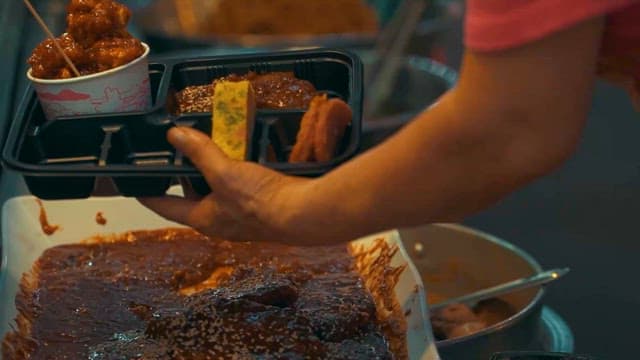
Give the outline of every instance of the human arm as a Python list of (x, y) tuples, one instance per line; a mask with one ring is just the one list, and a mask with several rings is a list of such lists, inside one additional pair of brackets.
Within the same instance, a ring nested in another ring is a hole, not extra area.
[(229, 161), (204, 135), (182, 130), (171, 130), (169, 141), (193, 160), (210, 183), (214, 193), (203, 200), (188, 200), (172, 198), (146, 199), (142, 202), (167, 218), (191, 225), (203, 232), (237, 240), (270, 240), (301, 244), (323, 244), (348, 240), (383, 229), (432, 222), (456, 220), (488, 206), (532, 180), (553, 170), (570, 155), (578, 142), (588, 109), (603, 24), (603, 18), (594, 18), (535, 42), (505, 51), (486, 53), (466, 51), (458, 85), (433, 106), (384, 143), (350, 161), (322, 177), (310, 180), (283, 176), (254, 164)]

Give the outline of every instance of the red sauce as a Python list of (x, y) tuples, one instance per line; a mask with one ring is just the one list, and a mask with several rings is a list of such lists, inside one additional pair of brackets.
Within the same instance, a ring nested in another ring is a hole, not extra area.
[[(376, 302), (366, 287), (346, 246), (303, 248), (263, 243), (234, 243), (205, 237), (191, 230), (166, 228), (166, 230), (133, 232), (110, 238), (97, 238), (88, 243), (57, 246), (46, 250), (23, 280), (16, 301), (18, 330), (6, 334), (1, 351), (4, 358), (165, 359), (173, 358), (204, 359), (230, 358), (234, 355), (240, 358), (299, 358), (392, 359), (388, 340), (376, 315)], [(396, 277), (394, 271), (381, 277)]]
[(256, 95), (256, 104), (258, 108), (275, 109), (307, 109), (316, 92), (314, 85), (308, 81), (296, 78), (292, 72), (272, 72), (261, 74), (250, 72), (243, 75), (233, 74), (214, 80), (213, 84), (196, 86), (189, 86), (176, 93), (177, 113), (204, 112), (211, 112), (215, 83), (219, 81), (235, 81), (250, 80)]
[[(125, 6), (113, 0), (71, 0), (67, 7), (67, 31), (56, 39), (64, 52), (82, 75), (86, 75), (104, 71), (129, 63), (142, 55), (144, 50), (140, 41), (134, 38), (127, 32), (126, 27), (130, 18), (130, 10)], [(52, 39), (46, 39), (34, 49), (28, 61), (31, 67), (31, 73), (34, 77), (44, 79), (61, 79), (70, 78), (75, 76), (63, 57), (59, 52)]]
[(41, 200), (39, 199), (35, 199), (38, 204), (40, 208), (39, 216), (39, 220), (41, 227), (42, 231), (47, 235), (53, 235), (56, 231), (60, 229), (60, 226), (51, 224), (49, 222), (46, 211)]
[(106, 225), (107, 221), (107, 220), (104, 216), (102, 212), (97, 212), (95, 218), (96, 223), (100, 225)]

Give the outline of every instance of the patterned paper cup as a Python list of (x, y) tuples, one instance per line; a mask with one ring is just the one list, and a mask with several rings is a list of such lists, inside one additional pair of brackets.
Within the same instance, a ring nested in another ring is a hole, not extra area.
[(151, 95), (148, 68), (148, 60), (149, 48), (147, 44), (142, 43), (145, 50), (143, 55), (129, 63), (103, 72), (69, 79), (41, 79), (31, 76), (31, 69), (27, 72), (27, 76), (33, 83), (47, 120), (51, 120), (58, 117), (104, 113), (130, 112), (145, 111), (151, 107)]

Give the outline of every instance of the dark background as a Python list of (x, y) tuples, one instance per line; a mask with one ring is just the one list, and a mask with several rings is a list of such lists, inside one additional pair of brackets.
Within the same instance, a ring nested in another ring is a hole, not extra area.
[[(465, 220), (465, 224), (488, 232), (516, 244), (535, 257), (544, 268), (569, 266), (572, 270), (565, 278), (549, 287), (544, 302), (559, 313), (567, 322), (575, 336), (575, 352), (596, 356), (602, 359), (640, 359), (640, 353), (637, 348), (640, 319), (640, 283), (636, 275), (640, 273), (640, 238), (637, 227), (640, 221), (640, 113), (634, 111), (625, 91), (598, 80), (593, 96), (592, 106), (582, 140), (573, 157), (558, 170), (518, 191), (492, 208)], [(463, 24), (458, 23), (446, 32), (442, 41), (449, 55), (448, 64), (459, 70)], [(567, 97), (572, 94), (556, 94)]]
[(604, 84), (598, 84), (594, 95), (593, 106), (582, 142), (574, 157), (565, 164), (563, 168), (516, 193), (495, 207), (469, 219), (465, 223), (489, 232), (520, 246), (531, 254), (545, 267), (569, 266), (573, 271), (559, 282), (549, 287), (545, 303), (554, 309), (568, 322), (574, 333), (576, 344), (576, 352), (587, 353), (606, 359), (636, 359), (640, 357), (636, 349), (638, 326), (640, 322), (640, 287), (637, 276), (640, 265), (640, 245), (637, 228), (640, 211), (640, 143), (637, 139), (640, 134), (640, 115), (633, 112), (623, 92)]
[[(636, 226), (640, 221), (640, 140), (640, 114), (633, 111), (624, 92), (602, 83), (598, 83), (594, 95), (592, 107), (582, 141), (575, 155), (561, 169), (517, 192), (493, 208), (466, 220), (466, 224), (492, 233), (521, 247), (535, 257), (545, 268), (570, 266), (573, 272), (551, 287), (544, 302), (559, 313), (570, 325), (575, 335), (576, 352), (594, 355), (604, 359), (631, 359), (640, 358), (636, 350), (638, 327), (640, 323), (640, 286), (636, 278), (640, 264), (640, 244)], [(42, 36), (41, 32), (26, 14), (19, 0), (2, 0), (0, 6), (0, 124), (2, 129), (10, 122), (10, 115), (24, 90), (25, 55)], [(440, 40), (446, 46), (450, 65), (457, 67), (459, 62), (461, 30), (459, 24), (445, 32)], [(21, 193), (19, 181), (6, 180), (6, 172), (2, 179), (2, 199)], [(55, 23), (61, 9), (52, 2), (40, 2), (40, 7), (48, 11), (48, 23)], [(572, 94), (556, 94), (568, 97)]]

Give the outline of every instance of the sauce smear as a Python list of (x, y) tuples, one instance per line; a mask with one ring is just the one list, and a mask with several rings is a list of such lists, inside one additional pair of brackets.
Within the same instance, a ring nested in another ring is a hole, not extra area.
[(40, 199), (36, 199), (36, 201), (40, 207), (39, 218), (40, 223), (42, 231), (47, 235), (53, 235), (56, 231), (60, 229), (60, 225), (54, 225), (49, 223), (46, 211), (41, 200)]
[[(163, 229), (150, 231), (137, 231), (77, 244), (59, 245), (46, 250), (23, 279), (16, 301), (18, 327), (6, 335), (2, 344), (2, 358), (59, 359), (63, 358), (84, 359), (209, 359), (232, 358), (307, 359), (406, 359), (406, 353), (394, 351), (393, 342), (406, 344), (404, 335), (385, 331), (387, 322), (377, 317), (376, 301), (365, 285), (372, 283), (361, 278), (356, 261), (345, 245), (306, 248), (264, 243), (233, 243), (203, 236), (190, 229)], [(387, 268), (388, 264), (382, 260), (377, 265)], [(395, 270), (390, 270), (390, 278), (395, 277)]]
[(102, 212), (97, 212), (95, 218), (96, 223), (100, 225), (106, 225), (107, 221), (107, 220), (104, 216)]

